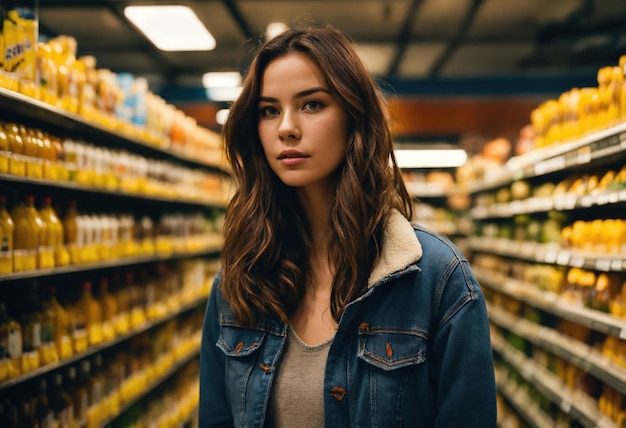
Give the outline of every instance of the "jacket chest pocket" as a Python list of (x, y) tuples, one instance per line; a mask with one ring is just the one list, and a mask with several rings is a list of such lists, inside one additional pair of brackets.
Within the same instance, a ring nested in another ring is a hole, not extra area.
[[(423, 388), (428, 385), (427, 342), (424, 335), (411, 331), (367, 328), (367, 330), (359, 329), (357, 356), (362, 363), (359, 370), (360, 374), (358, 378), (361, 383), (358, 389), (362, 395), (359, 401), (366, 404), (358, 413), (370, 421), (373, 426), (400, 427), (416, 425), (414, 420), (416, 409), (419, 405), (415, 398), (424, 393)], [(409, 401), (406, 397), (413, 397)]]
[(389, 371), (420, 364), (426, 361), (426, 341), (423, 335), (410, 332), (406, 332), (386, 329), (377, 331), (367, 327), (366, 333), (362, 327), (359, 331), (358, 350), (358, 357), (368, 363), (385, 371)]
[(245, 426), (247, 402), (253, 397), (259, 394), (260, 385), (255, 386), (251, 375), (258, 359), (259, 351), (267, 333), (261, 331), (231, 326), (222, 325), (219, 338), (216, 345), (226, 356), (225, 373), (228, 397), (233, 415), (240, 415), (241, 420), (235, 420), (235, 426)]

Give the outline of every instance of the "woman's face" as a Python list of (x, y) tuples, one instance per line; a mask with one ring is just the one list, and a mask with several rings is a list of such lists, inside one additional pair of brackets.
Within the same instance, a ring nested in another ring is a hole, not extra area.
[(330, 92), (320, 68), (306, 56), (300, 53), (292, 53), (272, 61), (267, 67), (262, 77), (260, 90), (258, 131), (265, 155), (270, 166), (279, 178), (288, 186), (303, 188), (317, 186), (331, 187), (333, 173), (345, 159), (348, 134), (347, 115)]

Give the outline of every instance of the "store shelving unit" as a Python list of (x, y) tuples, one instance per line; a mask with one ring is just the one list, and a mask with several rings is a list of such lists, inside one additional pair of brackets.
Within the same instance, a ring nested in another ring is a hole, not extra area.
[[(84, 140), (97, 146), (122, 150), (156, 160), (163, 160), (192, 169), (227, 177), (230, 171), (215, 162), (207, 162), (182, 152), (160, 147), (90, 122), (79, 116), (11, 91), (0, 88), (0, 111), (3, 115), (3, 120), (38, 128), (57, 136)], [(132, 207), (133, 212), (145, 215), (176, 213), (187, 210), (213, 213), (225, 209), (225, 200), (222, 194), (209, 195), (200, 199), (159, 196), (84, 186), (73, 181), (55, 181), (0, 173), (0, 185), (6, 193), (8, 188), (15, 192), (52, 192), (57, 197), (71, 198), (86, 201), (85, 205), (97, 201), (114, 206)], [(161, 251), (157, 248), (154, 254), (143, 255), (42, 269), (0, 274), (0, 288), (8, 289), (24, 280), (34, 279), (44, 281), (51, 277), (76, 276), (86, 276), (97, 272), (137, 266), (146, 266), (152, 263), (204, 258), (215, 259), (221, 249), (223, 237), (217, 232), (203, 248), (190, 251)], [(139, 335), (157, 329), (163, 325), (205, 305), (207, 295), (182, 304), (175, 310), (157, 318), (149, 320), (112, 340), (93, 346), (66, 359), (45, 365), (16, 377), (0, 382), (0, 398), (6, 399), (15, 388), (20, 388), (36, 379), (132, 340)], [(117, 415), (100, 422), (98, 426), (104, 426), (110, 423), (139, 400), (174, 374), (189, 361), (197, 357), (200, 349), (196, 346), (189, 352), (174, 361), (166, 372), (152, 381), (141, 394), (124, 404)]]
[[(564, 319), (605, 336), (626, 339), (626, 321), (611, 314), (586, 307), (582, 303), (569, 300), (554, 290), (541, 289), (539, 285), (509, 275), (525, 263), (529, 265), (550, 266), (566, 271), (575, 268), (618, 276), (626, 283), (626, 256), (623, 252), (603, 253), (569, 247), (557, 242), (536, 242), (508, 237), (478, 234), (468, 238), (468, 246), (473, 254), (498, 260), (495, 272), (476, 261), (474, 271), (487, 296), (497, 295), (550, 315), (556, 319)], [(470, 184), (469, 192), (476, 201), (485, 193), (494, 194), (521, 179), (536, 185), (568, 176), (613, 168), (620, 169), (626, 161), (626, 124), (621, 124), (567, 143), (536, 150), (511, 160), (503, 168), (487, 171), (484, 180)], [(583, 218), (587, 220), (610, 218), (626, 219), (626, 187), (613, 187), (584, 193), (576, 192), (539, 196), (528, 195), (525, 199), (504, 201), (488, 204), (474, 205), (469, 214), (477, 229), (484, 223), (505, 224), (512, 221), (514, 216), (546, 217), (551, 212), (567, 213), (570, 218)], [(547, 326), (540, 325), (493, 303), (489, 305), (490, 322), (496, 331), (505, 331), (521, 338), (530, 345), (579, 368), (607, 386), (626, 396), (626, 371), (595, 348)], [(518, 370), (523, 378), (579, 425), (587, 427), (615, 427), (617, 423), (599, 411), (598, 397), (591, 397), (580, 391), (571, 389), (554, 374), (508, 344), (504, 337), (495, 332), (492, 336), (493, 349), (496, 355)], [(532, 426), (553, 426), (555, 421), (547, 422), (523, 405), (532, 401), (525, 392), (507, 379), (498, 381), (498, 391), (517, 413)]]

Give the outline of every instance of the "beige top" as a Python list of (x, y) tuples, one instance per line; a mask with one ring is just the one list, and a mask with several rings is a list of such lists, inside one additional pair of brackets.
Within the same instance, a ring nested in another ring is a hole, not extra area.
[(282, 359), (279, 365), (274, 381), (268, 411), (268, 427), (281, 428), (318, 428), (324, 426), (324, 396), (323, 391), (325, 366), (329, 349), (333, 339), (311, 346), (304, 343), (290, 326)]

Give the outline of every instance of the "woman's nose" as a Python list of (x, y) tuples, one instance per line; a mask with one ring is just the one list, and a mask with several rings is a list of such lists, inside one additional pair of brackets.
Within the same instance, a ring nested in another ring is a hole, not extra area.
[(281, 121), (279, 125), (278, 132), (278, 136), (281, 141), (294, 140), (300, 139), (301, 135), (300, 128), (297, 121), (297, 117), (292, 113), (285, 112), (282, 116)]

